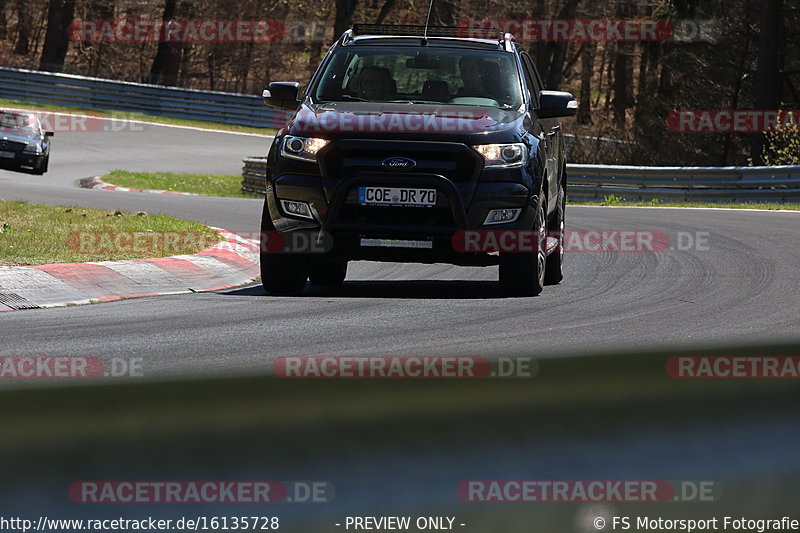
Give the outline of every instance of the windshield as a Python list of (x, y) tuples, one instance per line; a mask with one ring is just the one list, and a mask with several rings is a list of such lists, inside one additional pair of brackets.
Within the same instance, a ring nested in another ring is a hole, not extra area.
[(0, 129), (7, 130), (20, 131), (28, 133), (35, 133), (40, 131), (39, 122), (35, 115), (24, 113), (0, 112)]
[(316, 101), (352, 101), (435, 103), (496, 107), (506, 109), (518, 108), (522, 102), (519, 75), (512, 54), (506, 52), (402, 46), (389, 49), (385, 47), (343, 47), (338, 49), (327, 64), (314, 93)]

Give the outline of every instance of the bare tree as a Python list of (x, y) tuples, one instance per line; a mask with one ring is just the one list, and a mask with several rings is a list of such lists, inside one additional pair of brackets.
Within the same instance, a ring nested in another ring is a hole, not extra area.
[[(180, 68), (182, 56), (184, 52), (184, 46), (179, 43), (166, 42), (165, 40), (161, 40), (158, 45), (157, 51), (146, 82), (153, 84), (172, 85), (176, 85)], [(162, 19), (165, 25), (176, 18), (177, 4), (177, 0), (166, 0), (163, 12)]]
[(431, 25), (450, 26), (455, 26), (457, 21), (458, 3), (456, 0), (432, 0), (430, 23)]
[[(761, 5), (761, 12), (758, 60), (755, 79), (755, 103), (756, 109), (765, 110), (776, 110), (780, 105), (781, 86), (780, 79), (782, 37), (784, 33), (783, 12), (783, 0), (765, 0)], [(765, 138), (764, 133), (757, 133), (753, 135), (751, 146), (751, 160), (758, 165), (762, 160)]]
[(335, 15), (334, 30), (333, 41), (337, 39), (352, 25), (354, 13), (358, 3), (358, 0), (336, 0), (335, 4), (336, 8)]
[(69, 44), (68, 29), (74, 17), (75, 0), (50, 0), (47, 18), (47, 27), (44, 44), (40, 61), (39, 69), (47, 71), (62, 71)]
[(7, 37), (7, 28), (6, 5), (6, 0), (0, 0), (0, 40), (5, 40)]
[[(558, 88), (561, 84), (567, 49), (569, 43), (563, 40), (558, 42), (548, 43), (548, 53), (550, 60), (544, 75), (546, 88)], [(579, 0), (568, 0), (560, 12), (558, 17), (561, 19), (573, 19), (575, 15)]]
[[(87, 7), (88, 17), (93, 20), (109, 20), (113, 19), (115, 11), (116, 0), (89, 0)], [(84, 45), (86, 52), (91, 58), (91, 74), (98, 77), (101, 66), (104, 62), (104, 52), (106, 51), (107, 45), (103, 43), (89, 43)]]
[(581, 56), (581, 78), (580, 103), (578, 111), (577, 120), (580, 124), (591, 124), (592, 120), (591, 113), (591, 82), (594, 70), (593, 51), (589, 46), (583, 48)]
[(24, 0), (16, 0), (15, 4), (17, 15), (17, 22), (16, 29), (17, 39), (13, 54), (22, 55), (27, 55), (29, 52), (32, 26), (31, 13), (26, 1)]
[(382, 24), (396, 3), (396, 0), (385, 0), (385, 1), (380, 11), (376, 20), (376, 24)]

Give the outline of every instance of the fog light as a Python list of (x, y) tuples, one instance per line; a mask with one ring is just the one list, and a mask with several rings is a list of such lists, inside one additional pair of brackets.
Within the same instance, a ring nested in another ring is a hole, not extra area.
[(310, 207), (307, 203), (297, 201), (281, 200), (281, 204), (284, 212), (291, 215), (314, 220)]
[(489, 212), (484, 222), (484, 225), (500, 224), (514, 222), (519, 216), (522, 210), (521, 208), (516, 208), (512, 209), (494, 209)]

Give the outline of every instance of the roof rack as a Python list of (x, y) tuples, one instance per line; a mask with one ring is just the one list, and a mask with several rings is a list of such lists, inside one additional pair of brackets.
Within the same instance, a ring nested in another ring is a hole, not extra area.
[[(404, 36), (425, 37), (425, 25), (395, 25), (373, 24), (354, 24), (352, 31), (352, 36), (367, 35)], [(492, 29), (481, 29), (479, 38), (469, 27), (465, 26), (448, 27), (444, 26), (427, 26), (427, 37), (473, 38), (490, 39), (495, 39), (499, 42), (504, 41), (504, 36), (502, 32)]]

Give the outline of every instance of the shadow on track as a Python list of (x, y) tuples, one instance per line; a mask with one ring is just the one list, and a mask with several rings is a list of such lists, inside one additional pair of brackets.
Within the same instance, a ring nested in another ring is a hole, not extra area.
[[(419, 281), (345, 281), (342, 285), (330, 287), (308, 283), (303, 291), (298, 297), (357, 298), (429, 299), (495, 299), (510, 297), (501, 288), (498, 282), (491, 281), (471, 281), (421, 280)], [(248, 287), (223, 292), (219, 294), (238, 296), (255, 296), (280, 298), (284, 296), (274, 296), (266, 292), (259, 283)]]

